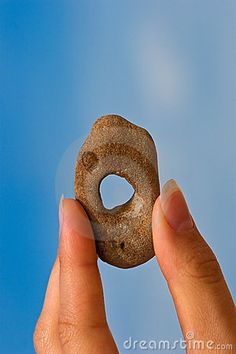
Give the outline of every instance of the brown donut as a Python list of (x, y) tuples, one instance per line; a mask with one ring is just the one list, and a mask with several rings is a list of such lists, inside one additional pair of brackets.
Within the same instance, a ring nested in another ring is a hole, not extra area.
[[(88, 137), (80, 151), (77, 160), (75, 172), (75, 195), (84, 207), (92, 223), (98, 255), (105, 262), (121, 268), (128, 268), (137, 266), (147, 261), (154, 256), (151, 222), (153, 204), (160, 193), (158, 176), (157, 157), (154, 141), (146, 130), (131, 123), (122, 117), (115, 115), (108, 115), (100, 118), (95, 122)], [(111, 173), (125, 178), (132, 186), (135, 192), (129, 201), (110, 210), (106, 209), (103, 204), (100, 193), (100, 185), (102, 180)]]

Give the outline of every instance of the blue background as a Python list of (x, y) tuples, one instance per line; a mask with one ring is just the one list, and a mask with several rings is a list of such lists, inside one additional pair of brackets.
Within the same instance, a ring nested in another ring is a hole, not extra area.
[[(160, 174), (162, 185), (168, 178), (175, 178), (184, 191), (192, 213), (201, 231), (217, 255), (232, 293), (235, 293), (236, 165), (235, 161), (236, 61), (236, 1), (203, 0), (145, 1), (134, 0), (104, 1), (4, 1), (0, 0), (0, 52), (1, 182), (0, 210), (1, 214), (0, 303), (0, 353), (33, 353), (32, 333), (41, 308), (48, 277), (57, 251), (58, 235), (58, 200), (63, 192), (68, 197), (73, 196), (73, 172), (76, 155), (94, 120), (99, 116), (110, 113), (119, 114), (148, 129), (154, 138), (158, 148)], [(130, 270), (121, 270), (99, 262), (103, 280), (108, 319), (121, 353), (125, 352), (122, 342), (131, 336), (134, 340), (165, 339), (172, 341), (181, 337), (181, 333), (171, 298), (164, 280), (154, 259), (144, 265)], [(113, 202), (124, 196), (128, 191), (119, 184), (114, 189), (108, 183), (104, 192), (108, 201)]]

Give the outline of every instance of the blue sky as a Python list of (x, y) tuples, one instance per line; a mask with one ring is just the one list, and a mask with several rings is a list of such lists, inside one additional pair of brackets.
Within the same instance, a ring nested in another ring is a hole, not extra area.
[[(94, 120), (99, 116), (110, 113), (119, 114), (149, 130), (155, 140), (158, 149), (161, 184), (170, 178), (175, 178), (184, 191), (193, 215), (200, 229), (218, 257), (231, 290), (235, 295), (235, 247), (236, 211), (235, 113), (236, 25), (235, 19), (236, 5), (234, 1), (203, 0), (147, 1), (134, 0), (102, 1), (6, 1), (0, 0), (0, 49), (1, 189), (0, 208), (1, 212), (0, 311), (1, 354), (33, 353), (32, 338), (33, 329), (41, 308), (48, 277), (57, 251), (58, 233), (57, 204), (61, 194), (73, 197), (73, 172), (76, 155)], [(144, 265), (130, 270), (122, 270), (100, 263), (109, 323), (122, 354), (122, 342), (129, 337), (136, 339), (161, 339), (174, 340), (180, 338), (181, 334), (171, 297), (156, 262), (152, 260)], [(127, 191), (117, 184), (115, 189), (108, 184), (105, 191), (108, 202), (118, 201)]]

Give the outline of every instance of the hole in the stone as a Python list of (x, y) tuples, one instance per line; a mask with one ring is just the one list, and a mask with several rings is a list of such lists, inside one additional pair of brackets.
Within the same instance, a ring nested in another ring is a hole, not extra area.
[(121, 205), (128, 201), (132, 196), (134, 194), (134, 190), (131, 185), (127, 182), (125, 178), (120, 177), (116, 175), (109, 175), (102, 180), (100, 187), (100, 192), (103, 204), (105, 208), (110, 209), (111, 209), (119, 205)]
[(124, 250), (125, 244), (126, 243), (122, 242), (120, 243), (120, 247), (123, 251)]

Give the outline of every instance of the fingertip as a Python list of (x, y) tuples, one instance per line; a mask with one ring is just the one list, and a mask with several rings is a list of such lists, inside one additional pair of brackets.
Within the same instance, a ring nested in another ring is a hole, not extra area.
[(190, 213), (188, 207), (187, 203), (181, 190), (175, 180), (171, 179), (165, 183), (162, 189), (160, 200), (161, 208), (163, 212), (168, 223), (175, 232), (189, 232), (193, 227), (193, 221)]
[[(169, 219), (167, 217), (171, 216), (175, 221), (175, 215), (179, 215), (178, 204), (178, 199), (176, 203), (176, 197), (182, 197), (177, 189), (176, 184), (173, 180), (170, 180), (162, 189), (161, 195), (156, 199), (153, 209), (152, 222), (153, 242), (155, 254), (160, 267), (166, 279), (170, 279), (176, 275), (176, 256), (179, 243), (184, 243), (185, 236), (183, 233), (183, 238), (171, 224)], [(168, 209), (168, 216), (165, 211)], [(165, 204), (163, 209), (163, 200)], [(174, 193), (174, 201), (172, 197)], [(170, 183), (173, 187), (171, 189)]]
[(152, 225), (154, 241), (158, 237), (165, 238), (170, 234), (174, 237), (178, 237), (182, 233), (188, 233), (192, 231), (194, 227), (194, 223), (183, 194), (181, 190), (175, 181), (172, 179), (167, 181), (163, 187), (160, 196), (157, 198), (153, 208), (152, 221)]
[(152, 218), (152, 228), (154, 232), (160, 223), (161, 221), (161, 219), (162, 213), (160, 205), (160, 195), (159, 195), (155, 202), (153, 207)]
[(162, 268), (164, 262), (165, 264), (169, 257), (169, 254), (167, 258), (165, 253), (168, 253), (169, 247), (167, 243), (168, 243), (168, 224), (166, 223), (164, 215), (161, 206), (160, 195), (156, 200), (153, 207), (152, 220), (152, 226), (153, 242), (155, 254), (158, 262), (161, 268)]
[(84, 209), (81, 204), (77, 200), (71, 199), (62, 199), (60, 205), (60, 221), (61, 231), (64, 229), (68, 229), (77, 233), (81, 236), (89, 238), (93, 238), (93, 231), (88, 217)]
[(72, 199), (62, 199), (60, 206), (60, 233), (59, 254), (59, 258), (66, 256), (69, 256), (70, 259), (81, 263), (81, 264), (85, 263), (96, 262), (97, 259), (92, 227), (89, 219), (84, 209), (80, 203), (76, 200)]

